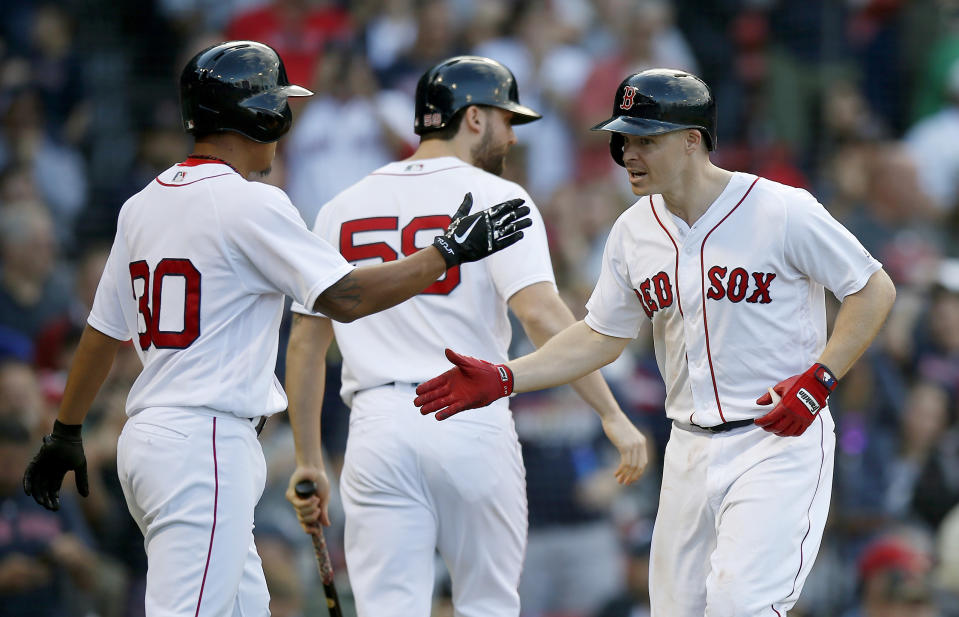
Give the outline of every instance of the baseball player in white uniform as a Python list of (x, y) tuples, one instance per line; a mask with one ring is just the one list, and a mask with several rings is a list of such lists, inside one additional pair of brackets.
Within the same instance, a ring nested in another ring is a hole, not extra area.
[(121, 208), (116, 237), (69, 375), (57, 421), (24, 475), (24, 489), (46, 508), (56, 510), (64, 473), (73, 469), (80, 494), (88, 493), (80, 427), (122, 341), (131, 340), (144, 366), (127, 399), (128, 420), (118, 443), (118, 472), (130, 511), (142, 530), (148, 559), (146, 614), (151, 617), (268, 616), (269, 597), (252, 534), (254, 507), (264, 489), (265, 467), (255, 428), (259, 419), (285, 409), (287, 400), (273, 373), (285, 295), (346, 322), (406, 300), (461, 262), (479, 258), (515, 242), (529, 219), (517, 219), (527, 210), (515, 201), (467, 216), (468, 198), (435, 244), (399, 262), (355, 269), (331, 245), (310, 233), (283, 191), (248, 179), (270, 168), (278, 139), (287, 132), (293, 119), (286, 97), (312, 94), (288, 82), (282, 62), (270, 47), (252, 41), (220, 43), (199, 53), (186, 67), (180, 80), (184, 123), (196, 138), (195, 154), (164, 172)]
[[(455, 615), (475, 617), (503, 617), (520, 614), (518, 587), (527, 536), (525, 473), (510, 410), (505, 400), (443, 426), (423, 419), (413, 403), (415, 385), (443, 369), (442, 349), (448, 344), (505, 362), (512, 333), (506, 311), (513, 310), (536, 345), (575, 321), (556, 291), (544, 226), (527, 193), (518, 184), (500, 178), (506, 153), (515, 140), (512, 125), (533, 121), (541, 116), (519, 103), (515, 78), (505, 66), (484, 57), (461, 56), (443, 61), (423, 74), (417, 86), (415, 128), (422, 142), (412, 157), (378, 169), (320, 208), (314, 232), (334, 244), (353, 263), (389, 261), (416, 249), (421, 232), (446, 226), (447, 217), (432, 204), (469, 190), (481, 200), (525, 199), (534, 221), (525, 241), (482, 262), (449, 270), (445, 277), (405, 304), (350, 324), (336, 323), (298, 307), (288, 348), (287, 380), (294, 431), (302, 456), (287, 493), (308, 532), (329, 521), (326, 513), (329, 485), (320, 454), (318, 415), (323, 395), (325, 353), (334, 336), (343, 357), (342, 397), (351, 407), (350, 428), (341, 480), (347, 565), (359, 617), (429, 617), (437, 549), (450, 571)], [(625, 484), (638, 478), (646, 464), (645, 439), (619, 408), (599, 373), (590, 374), (574, 385), (601, 416), (604, 429), (622, 456), (616, 477)], [(298, 499), (292, 487), (306, 478), (322, 487), (319, 498)]]
[[(646, 322), (653, 328), (656, 359), (667, 386), (666, 412), (673, 425), (665, 456), (661, 498), (652, 541), (650, 585), (652, 612), (657, 617), (783, 617), (794, 606), (818, 551), (829, 506), (835, 437), (826, 397), (876, 335), (895, 298), (895, 289), (878, 262), (807, 192), (743, 173), (732, 173), (712, 165), (707, 153), (715, 147), (715, 103), (707, 85), (695, 76), (674, 70), (651, 70), (629, 76), (617, 89), (612, 118), (593, 128), (611, 132), (611, 155), (627, 171), (632, 190), (640, 199), (620, 216), (608, 236), (600, 278), (587, 305), (588, 315), (530, 355), (499, 365), (447, 352), (456, 367), (419, 387), (416, 404), (441, 419), (509, 394), (562, 384), (615, 359)], [(826, 338), (825, 287), (842, 302), (831, 336)]]

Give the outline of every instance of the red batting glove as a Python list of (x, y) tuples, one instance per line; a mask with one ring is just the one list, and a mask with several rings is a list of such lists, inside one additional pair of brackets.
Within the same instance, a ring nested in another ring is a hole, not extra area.
[(495, 365), (489, 362), (458, 354), (447, 348), (445, 352), (447, 358), (455, 367), (417, 387), (414, 404), (420, 408), (423, 415), (436, 412), (436, 420), (443, 420), (463, 410), (484, 407), (498, 399), (510, 395), (513, 390), (513, 375), (510, 369), (502, 364)]
[[(778, 383), (772, 390), (782, 397), (778, 404), (767, 414), (754, 421), (765, 430), (781, 436), (797, 436), (802, 434), (813, 421), (818, 413), (826, 404), (826, 400), (837, 384), (837, 379), (825, 365), (817, 363), (801, 374), (789, 378)], [(760, 405), (770, 405), (773, 399), (768, 392), (755, 401)]]

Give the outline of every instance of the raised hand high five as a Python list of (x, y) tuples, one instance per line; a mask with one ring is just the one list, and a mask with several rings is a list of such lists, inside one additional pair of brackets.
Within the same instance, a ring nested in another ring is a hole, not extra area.
[(469, 214), (473, 201), (471, 193), (466, 193), (462, 202), (445, 233), (435, 237), (433, 244), (439, 251), (449, 268), (464, 262), (476, 261), (505, 248), (522, 239), (523, 234), (522, 230), (532, 225), (532, 221), (526, 216), (530, 213), (529, 207), (523, 205), (525, 200), (519, 198), (505, 201), (473, 214)]

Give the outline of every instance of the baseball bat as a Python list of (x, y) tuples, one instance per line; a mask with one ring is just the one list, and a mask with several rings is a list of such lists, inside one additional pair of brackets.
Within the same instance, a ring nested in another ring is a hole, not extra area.
[[(322, 530), (319, 530), (311, 535), (319, 573), (322, 581), (328, 609), (331, 617), (343, 617), (341, 606), (334, 583), (334, 573)], [(317, 487), (313, 481), (304, 480), (297, 483), (294, 488), (296, 495), (301, 498), (305, 499), (316, 493)]]

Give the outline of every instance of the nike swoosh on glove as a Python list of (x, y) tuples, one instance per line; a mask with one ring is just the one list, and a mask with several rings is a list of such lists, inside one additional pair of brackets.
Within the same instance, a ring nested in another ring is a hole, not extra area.
[(525, 200), (519, 198), (499, 203), (487, 209), (473, 214), (469, 214), (473, 201), (471, 193), (466, 193), (463, 201), (453, 217), (445, 233), (435, 237), (433, 243), (445, 260), (448, 269), (461, 263), (476, 261), (514, 244), (524, 237), (521, 230), (531, 226), (532, 222), (527, 216), (530, 212), (530, 208), (523, 205)]
[(486, 406), (498, 399), (510, 395), (513, 390), (513, 373), (505, 364), (496, 364), (459, 354), (447, 348), (445, 352), (447, 359), (455, 365), (452, 369), (418, 386), (414, 403), (424, 415), (436, 412), (436, 420), (443, 420), (462, 411)]
[[(785, 379), (772, 388), (782, 398), (770, 412), (753, 421), (765, 430), (781, 436), (797, 436), (803, 434), (819, 412), (826, 404), (828, 397), (839, 381), (825, 365), (817, 362), (803, 373)], [(772, 396), (768, 392), (757, 399), (757, 405), (772, 405)]]

